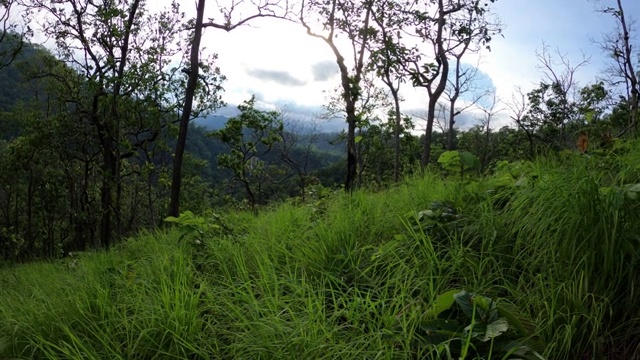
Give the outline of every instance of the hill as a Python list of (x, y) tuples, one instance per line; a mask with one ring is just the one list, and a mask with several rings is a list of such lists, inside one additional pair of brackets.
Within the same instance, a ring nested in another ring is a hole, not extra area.
[(173, 229), (142, 234), (107, 252), (71, 254), (63, 260), (0, 269), (0, 358), (218, 358), (337, 359), (375, 358), (414, 359), (582, 359), (587, 358), (638, 359), (640, 312), (636, 291), (640, 261), (638, 250), (640, 227), (640, 144), (622, 143), (606, 154), (587, 156), (572, 154), (530, 162), (501, 163), (491, 177), (448, 180), (436, 173), (414, 178), (387, 191), (325, 194), (300, 207), (287, 203), (255, 216), (246, 212), (182, 214)]

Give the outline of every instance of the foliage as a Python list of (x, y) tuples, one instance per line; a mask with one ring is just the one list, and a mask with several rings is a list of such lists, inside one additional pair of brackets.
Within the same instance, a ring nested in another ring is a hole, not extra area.
[[(504, 358), (561, 359), (590, 358), (635, 359), (639, 336), (640, 309), (631, 286), (637, 279), (640, 203), (636, 195), (640, 176), (638, 143), (628, 143), (606, 157), (581, 155), (496, 164), (495, 175), (471, 182), (454, 179), (444, 181), (436, 174), (415, 177), (387, 191), (324, 195), (308, 207), (285, 203), (258, 214), (237, 212), (197, 215), (189, 212), (173, 220), (178, 227), (130, 239), (109, 252), (81, 253), (58, 261), (15, 266), (0, 270), (0, 357), (59, 358), (80, 356), (97, 358), (174, 357), (212, 358), (290, 358), (303, 354), (311, 358), (357, 358), (378, 357), (412, 359)], [(503, 207), (495, 207), (496, 198), (508, 190), (509, 197)], [(529, 179), (525, 186), (515, 185), (522, 177)]]
[(467, 151), (462, 151), (454, 150), (452, 151), (446, 151), (442, 153), (438, 159), (438, 162), (446, 172), (460, 175), (462, 178), (469, 171), (478, 171), (482, 168), (479, 159), (471, 153)]
[(431, 306), (425, 313), (418, 329), (415, 346), (427, 348), (435, 352), (445, 352), (451, 357), (463, 359), (469, 357), (476, 359), (496, 357), (503, 359), (544, 359), (538, 352), (529, 346), (536, 346), (540, 352), (545, 346), (529, 341), (535, 332), (535, 325), (514, 307), (507, 303), (501, 303), (490, 298), (464, 291), (450, 290), (438, 296)]
[(226, 224), (221, 216), (212, 212), (203, 217), (194, 215), (194, 213), (190, 211), (185, 211), (178, 217), (169, 217), (165, 218), (165, 222), (175, 224), (178, 229), (180, 235), (179, 240), (186, 239), (200, 244), (207, 238), (229, 234), (231, 233), (231, 229)]
[(262, 202), (264, 189), (262, 187), (271, 184), (273, 177), (278, 175), (278, 170), (264, 162), (262, 158), (270, 152), (276, 143), (281, 141), (280, 133), (282, 132), (283, 124), (278, 113), (273, 111), (263, 111), (255, 108), (255, 96), (238, 106), (241, 114), (228, 120), (224, 128), (210, 134), (219, 139), (229, 147), (231, 152), (218, 155), (219, 166), (230, 169), (236, 178), (242, 185), (246, 193), (249, 204), (253, 206)]

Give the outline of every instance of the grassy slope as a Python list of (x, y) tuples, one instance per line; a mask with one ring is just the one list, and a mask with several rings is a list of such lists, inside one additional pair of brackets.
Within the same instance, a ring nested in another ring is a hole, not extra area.
[[(496, 187), (505, 178), (498, 176), (476, 183), (445, 182), (434, 176), (411, 180), (386, 192), (339, 196), (307, 207), (281, 206), (254, 218), (246, 214), (231, 214), (223, 221), (233, 228), (231, 235), (207, 236), (201, 244), (194, 238), (178, 241), (178, 232), (144, 234), (107, 253), (88, 253), (61, 262), (24, 265), (0, 271), (0, 358), (105, 359), (195, 358), (292, 359), (414, 358), (426, 354), (426, 348), (417, 344), (421, 316), (438, 295), (452, 289), (463, 289), (510, 301), (535, 321), (547, 359), (593, 358), (599, 353), (607, 357), (634, 358), (640, 335), (640, 304), (636, 301), (640, 276), (640, 202), (614, 186), (604, 194), (602, 188), (640, 181), (640, 149), (619, 157), (603, 160), (575, 157), (565, 162), (539, 162), (527, 170), (527, 185)], [(415, 214), (430, 207), (433, 200), (451, 201), (461, 220), (435, 228), (413, 226)]]

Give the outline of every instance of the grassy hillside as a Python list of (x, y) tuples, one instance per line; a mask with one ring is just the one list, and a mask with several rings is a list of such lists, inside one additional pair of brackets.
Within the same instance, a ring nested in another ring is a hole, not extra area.
[(337, 359), (501, 359), (505, 358), (550, 359), (631, 359), (640, 357), (640, 304), (637, 300), (640, 271), (640, 178), (640, 147), (625, 145), (605, 156), (576, 156), (530, 163), (500, 164), (494, 175), (483, 180), (444, 180), (437, 174), (416, 178), (385, 192), (331, 195), (304, 206), (284, 204), (255, 217), (242, 213), (180, 217), (174, 230), (139, 235), (109, 252), (76, 254), (58, 262), (32, 264), (3, 269), (0, 273), (0, 358), (99, 359)]

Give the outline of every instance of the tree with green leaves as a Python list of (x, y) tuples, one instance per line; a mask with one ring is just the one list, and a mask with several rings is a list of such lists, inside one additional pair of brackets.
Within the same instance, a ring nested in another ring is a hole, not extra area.
[[(122, 225), (123, 166), (128, 159), (134, 156), (142, 144), (155, 141), (167, 124), (168, 116), (175, 104), (170, 102), (172, 84), (180, 74), (176, 72), (167, 73), (172, 56), (178, 53), (177, 43), (182, 19), (177, 3), (173, 3), (167, 8), (157, 13), (148, 12), (142, 0), (121, 0), (97, 3), (90, 0), (35, 0), (22, 2), (28, 9), (41, 15), (45, 20), (41, 32), (55, 40), (58, 57), (80, 75), (69, 86), (66, 102), (73, 105), (79, 120), (89, 124), (100, 154), (100, 171), (102, 178), (100, 188), (101, 216), (99, 233), (102, 245), (109, 248), (114, 233), (120, 233)], [(39, 76), (55, 77), (52, 72), (44, 68)]]
[[(429, 97), (428, 101), (426, 125), (421, 166), (423, 170), (430, 162), (432, 134), (438, 102), (445, 90), (450, 72), (450, 59), (451, 53), (469, 41), (469, 35), (473, 36), (473, 41), (482, 46), (487, 47), (494, 34), (486, 19), (489, 13), (489, 5), (497, 0), (467, 0), (461, 1), (441, 0), (426, 3), (412, 11), (414, 15), (412, 23), (416, 30), (416, 34), (422, 41), (431, 45), (433, 50), (433, 54), (426, 54), (416, 49), (410, 58), (404, 60), (414, 86), (426, 88)], [(434, 62), (422, 62), (422, 57), (433, 56)]]
[[(340, 73), (341, 85), (341, 95), (343, 102), (347, 125), (347, 175), (345, 183), (345, 191), (352, 191), (356, 182), (358, 163), (356, 144), (356, 131), (358, 120), (357, 111), (357, 103), (362, 95), (362, 82), (366, 70), (365, 63), (367, 52), (367, 45), (371, 39), (373, 2), (357, 0), (332, 0), (328, 1), (308, 0), (301, 3), (299, 21), (305, 28), (310, 36), (323, 40), (330, 48), (336, 58)], [(341, 33), (348, 39), (353, 63), (348, 64), (345, 57), (347, 52), (339, 48), (335, 38)], [(314, 15), (319, 18), (318, 23), (313, 23)], [(314, 30), (315, 25), (318, 29)]]
[(238, 106), (241, 114), (228, 120), (223, 129), (213, 132), (212, 136), (220, 140), (230, 148), (230, 152), (218, 156), (218, 166), (229, 169), (233, 172), (235, 179), (240, 182), (245, 191), (249, 204), (253, 209), (262, 199), (262, 190), (268, 177), (268, 166), (263, 159), (273, 148), (275, 144), (282, 141), (280, 135), (284, 126), (279, 113), (274, 111), (263, 111), (256, 108), (256, 100), (254, 95), (251, 99)]
[(408, 19), (402, 5), (395, 1), (381, 0), (374, 3), (373, 18), (376, 26), (372, 34), (372, 38), (369, 44), (370, 57), (369, 66), (387, 87), (393, 99), (395, 121), (394, 130), (394, 143), (393, 182), (399, 182), (401, 162), (401, 134), (403, 130), (401, 107), (400, 87), (405, 79), (402, 66), (398, 60), (407, 57), (410, 50), (402, 41), (402, 31)]
[[(170, 202), (168, 216), (178, 217), (180, 212), (180, 196), (182, 185), (182, 167), (190, 121), (194, 118), (193, 113), (194, 97), (200, 80), (200, 68), (201, 64), (200, 57), (202, 33), (207, 28), (214, 28), (229, 32), (258, 18), (269, 18), (286, 19), (290, 11), (290, 7), (287, 0), (260, 0), (251, 2), (252, 9), (250, 15), (236, 17), (243, 9), (243, 2), (234, 0), (223, 6), (218, 6), (218, 13), (222, 15), (222, 19), (209, 18), (205, 23), (204, 19), (206, 0), (198, 0), (196, 7), (196, 20), (187, 25), (187, 30), (194, 31), (190, 41), (190, 57), (185, 69), (189, 77), (185, 89), (185, 95), (180, 120), (178, 138), (176, 145), (172, 173)], [(215, 102), (208, 101), (214, 109), (222, 104), (217, 97)], [(216, 93), (220, 90), (218, 82), (208, 85), (205, 80), (205, 86), (218, 86)]]
[(32, 35), (32, 31), (29, 25), (29, 18), (28, 13), (22, 13), (23, 22), (25, 23), (24, 28), (20, 28), (19, 24), (16, 22), (16, 18), (14, 14), (18, 12), (17, 6), (19, 5), (17, 0), (2, 0), (0, 3), (0, 70), (10, 65), (16, 58), (23, 48), (27, 39)]

